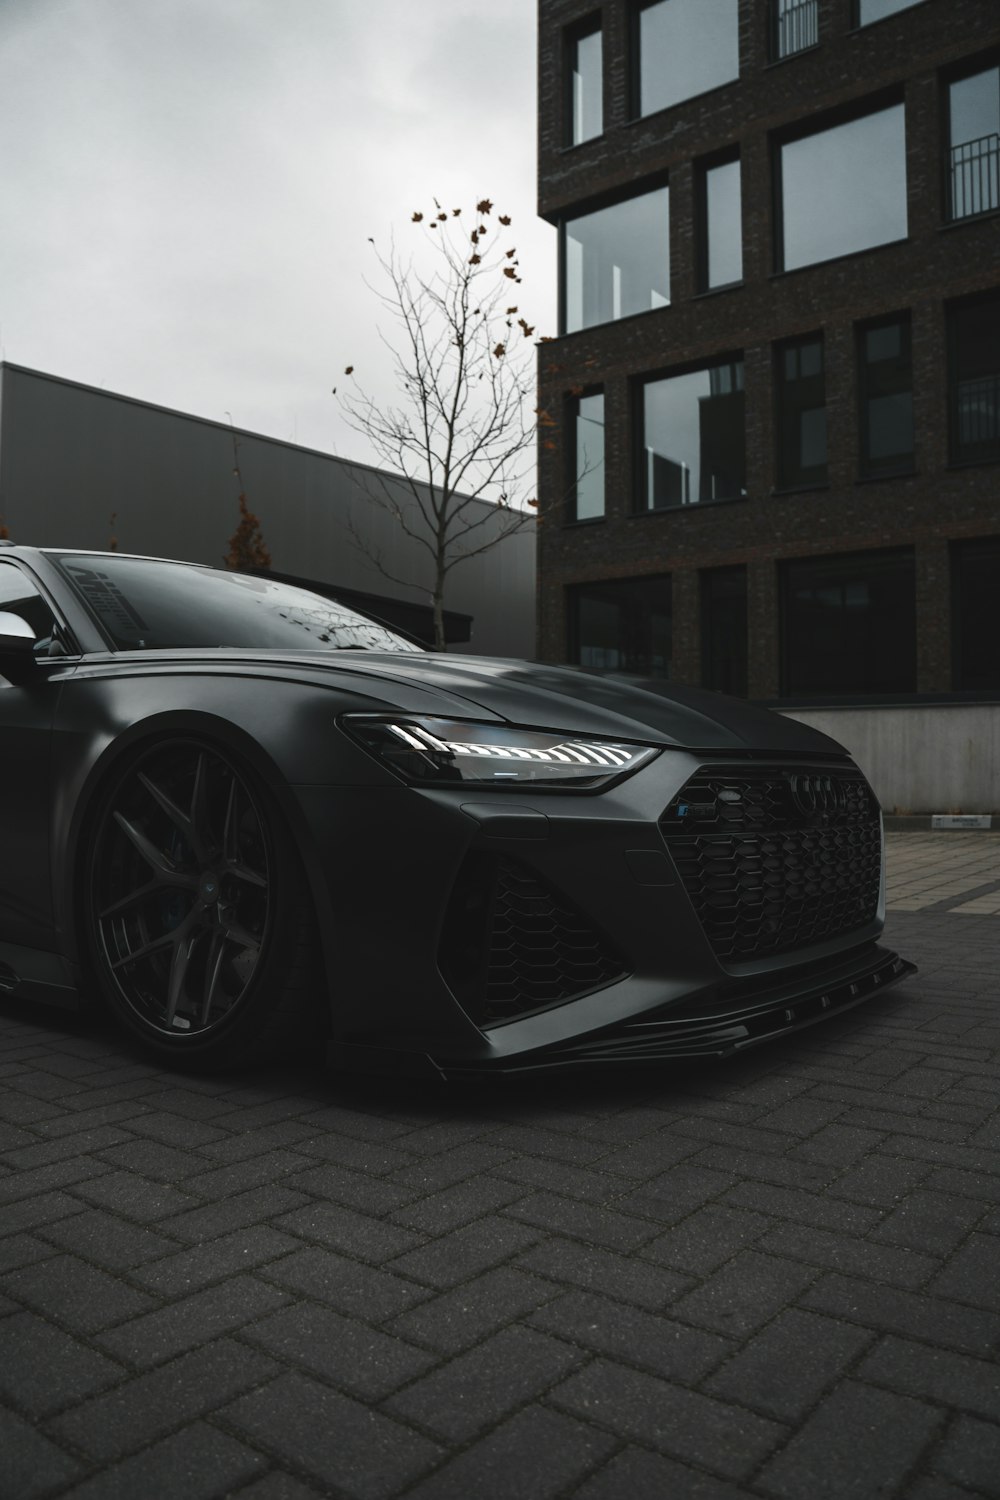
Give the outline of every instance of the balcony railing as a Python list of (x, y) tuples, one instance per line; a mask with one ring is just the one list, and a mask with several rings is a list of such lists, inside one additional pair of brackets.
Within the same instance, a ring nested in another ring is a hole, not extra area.
[(957, 432), (960, 451), (981, 448), (985, 445), (996, 445), (1000, 438), (1000, 373), (971, 380), (959, 381), (957, 387)]
[(818, 44), (818, 0), (772, 0), (772, 34), (771, 43), (773, 60), (779, 60)]
[(950, 155), (950, 217), (954, 221), (1000, 208), (1000, 135), (994, 133), (952, 147)]

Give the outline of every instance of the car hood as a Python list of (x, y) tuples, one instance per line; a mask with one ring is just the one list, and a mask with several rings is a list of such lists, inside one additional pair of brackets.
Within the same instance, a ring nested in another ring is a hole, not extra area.
[[(652, 741), (699, 749), (730, 750), (752, 749), (782, 753), (845, 754), (842, 746), (819, 731), (778, 714), (720, 694), (681, 687), (656, 679), (626, 679), (594, 674), (581, 669), (514, 660), (429, 653), (421, 656), (351, 653), (351, 668), (369, 676), (439, 691), (449, 699), (467, 702), (469, 715), (480, 709), (514, 723), (589, 735)], [(450, 705), (441, 712), (455, 712)]]

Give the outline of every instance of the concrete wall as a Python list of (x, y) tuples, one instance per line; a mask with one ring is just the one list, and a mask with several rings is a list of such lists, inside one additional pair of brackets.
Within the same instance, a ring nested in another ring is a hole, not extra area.
[[(44, 546), (106, 548), (113, 532), (120, 550), (220, 565), (238, 521), (238, 482), (234, 475), (233, 430), (225, 424), (200, 419), (7, 364), (0, 371), (0, 515), (15, 542)], [(382, 477), (376, 470), (309, 449), (236, 429), (238, 456), (249, 507), (258, 517), (276, 570), (367, 592), (429, 604), (430, 559), (387, 514), (366, 503), (364, 492)], [(445, 599), (447, 609), (473, 616), (472, 641), (459, 649), (490, 655), (533, 656), (535, 624), (535, 539), (533, 524), (453, 571)], [(404, 586), (387, 580), (351, 539), (351, 519), (390, 572), (415, 582)], [(478, 535), (496, 534), (494, 506), (482, 505), (485, 523)], [(395, 490), (405, 512), (416, 507), (402, 484)]]
[(869, 779), (886, 813), (1000, 813), (1000, 704), (953, 704), (891, 707), (800, 709), (785, 711), (789, 717), (811, 725), (845, 745)]

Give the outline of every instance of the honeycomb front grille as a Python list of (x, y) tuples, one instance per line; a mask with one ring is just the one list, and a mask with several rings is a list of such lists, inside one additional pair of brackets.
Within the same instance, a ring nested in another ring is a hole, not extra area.
[(475, 852), (467, 857), (456, 883), (442, 935), (439, 960), (444, 977), (478, 1025), (498, 1024), (552, 1006), (608, 984), (625, 974), (623, 959), (583, 913), (532, 870), (511, 860)]
[(739, 768), (705, 767), (692, 777), (662, 815), (659, 823), (686, 890), (717, 957), (724, 962), (744, 962), (809, 946), (864, 927), (876, 915), (881, 877), (881, 837), (878, 804), (862, 773), (850, 768), (752, 766)]

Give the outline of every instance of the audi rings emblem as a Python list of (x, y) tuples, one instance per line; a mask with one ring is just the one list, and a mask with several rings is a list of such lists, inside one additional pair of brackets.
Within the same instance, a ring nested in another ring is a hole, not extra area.
[(796, 773), (789, 776), (789, 784), (793, 803), (798, 812), (806, 819), (828, 821), (830, 817), (846, 809), (846, 794), (843, 782), (829, 775)]

